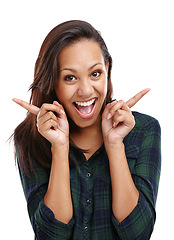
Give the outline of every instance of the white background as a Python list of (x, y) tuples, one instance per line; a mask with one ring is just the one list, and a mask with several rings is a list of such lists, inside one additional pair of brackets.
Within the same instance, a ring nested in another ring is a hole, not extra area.
[(147, 87), (151, 88), (151, 91), (132, 109), (137, 111), (151, 115), (159, 120), (162, 130), (162, 168), (158, 198), (157, 203), (157, 218), (154, 231), (151, 240), (172, 239), (173, 233), (174, 195), (173, 191), (174, 175), (173, 139), (174, 131), (173, 113), (174, 63), (174, 8), (173, 1), (148, 0), (144, 1), (139, 0), (125, 1), (108, 0), (106, 1), (97, 0), (49, 1), (39, 0), (31, 1), (7, 0), (1, 1), (0, 8), (0, 77), (1, 86), (0, 103), (1, 109), (0, 116), (0, 151), (1, 155), (0, 192), (1, 236), (6, 239), (30, 240), (34, 238), (27, 212), (27, 207), (17, 170), (14, 163), (13, 152), (13, 147), (5, 142), (13, 132), (14, 129), (24, 118), (27, 112), (14, 103), (10, 100), (14, 97), (29, 101), (30, 93), (28, 89), (33, 80), (34, 64), (38, 54), (41, 45), (45, 37), (50, 30), (61, 22), (73, 19), (79, 19), (88, 21), (97, 29), (101, 31), (102, 35), (105, 40), (113, 59), (114, 64), (112, 74), (112, 79), (114, 86), (115, 98), (120, 99), (127, 100), (139, 91)]

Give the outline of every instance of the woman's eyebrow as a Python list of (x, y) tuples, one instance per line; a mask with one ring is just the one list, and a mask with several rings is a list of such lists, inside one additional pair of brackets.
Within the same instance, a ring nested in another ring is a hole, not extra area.
[(75, 69), (69, 68), (64, 68), (59, 71), (61, 72), (65, 70), (71, 71), (76, 73), (77, 71)]
[[(64, 68), (60, 70), (60, 72), (66, 70), (71, 71), (75, 73), (77, 73), (77, 71), (75, 69), (71, 68)], [(100, 63), (96, 63), (89, 68), (88, 71), (89, 71), (93, 68), (98, 65), (103, 65), (103, 64), (99, 62)]]
[(88, 70), (89, 71), (93, 68), (98, 65), (103, 65), (103, 64), (99, 62), (100, 63), (97, 63), (90, 67)]

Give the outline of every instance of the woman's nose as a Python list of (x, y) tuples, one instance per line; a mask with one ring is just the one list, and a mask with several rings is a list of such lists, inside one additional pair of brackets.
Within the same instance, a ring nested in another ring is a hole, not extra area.
[(90, 80), (84, 79), (86, 80), (83, 80), (79, 81), (79, 85), (78, 88), (77, 93), (79, 97), (83, 97), (83, 99), (88, 98), (93, 95), (94, 90), (93, 86)]

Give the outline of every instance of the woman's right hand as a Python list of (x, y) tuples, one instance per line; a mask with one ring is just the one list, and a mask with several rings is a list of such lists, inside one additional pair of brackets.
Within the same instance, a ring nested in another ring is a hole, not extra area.
[[(60, 147), (68, 144), (69, 146), (69, 126), (67, 118), (64, 110), (61, 104), (60, 104), (56, 101), (53, 102), (53, 104), (49, 104), (45, 103), (39, 108), (33, 105), (21, 100), (15, 98), (12, 100), (30, 112), (36, 115), (37, 115), (37, 123), (36, 123), (39, 133), (49, 141), (52, 145), (52, 147)], [(56, 115), (53, 113), (55, 111)]]
[[(68, 143), (69, 145), (69, 126), (65, 112), (62, 106), (56, 101), (54, 101), (53, 104), (48, 104), (44, 103), (41, 107), (39, 112), (37, 115), (37, 126), (39, 133), (43, 136), (50, 142), (51, 142), (52, 146), (62, 146)], [(56, 115), (53, 113), (55, 111)]]

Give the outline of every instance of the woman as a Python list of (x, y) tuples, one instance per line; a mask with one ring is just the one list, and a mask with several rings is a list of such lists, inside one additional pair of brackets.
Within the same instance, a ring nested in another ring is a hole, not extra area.
[(127, 102), (112, 100), (112, 92), (111, 75), (112, 59), (100, 34), (89, 24), (83, 21), (69, 21), (59, 25), (52, 30), (43, 42), (35, 67), (34, 81), (32, 86), (31, 105), (18, 99), (12, 99), (17, 103), (28, 110), (28, 114), (25, 120), (15, 129), (14, 136), (17, 160), (23, 187), (28, 206), (29, 215), (35, 234), (35, 239), (73, 239), (77, 240), (88, 239), (94, 240), (99, 239), (149, 239), (152, 232), (155, 220), (155, 206), (157, 195), (160, 172), (160, 128), (157, 120), (149, 116), (130, 111), (130, 107), (134, 105), (149, 89), (144, 90)]

